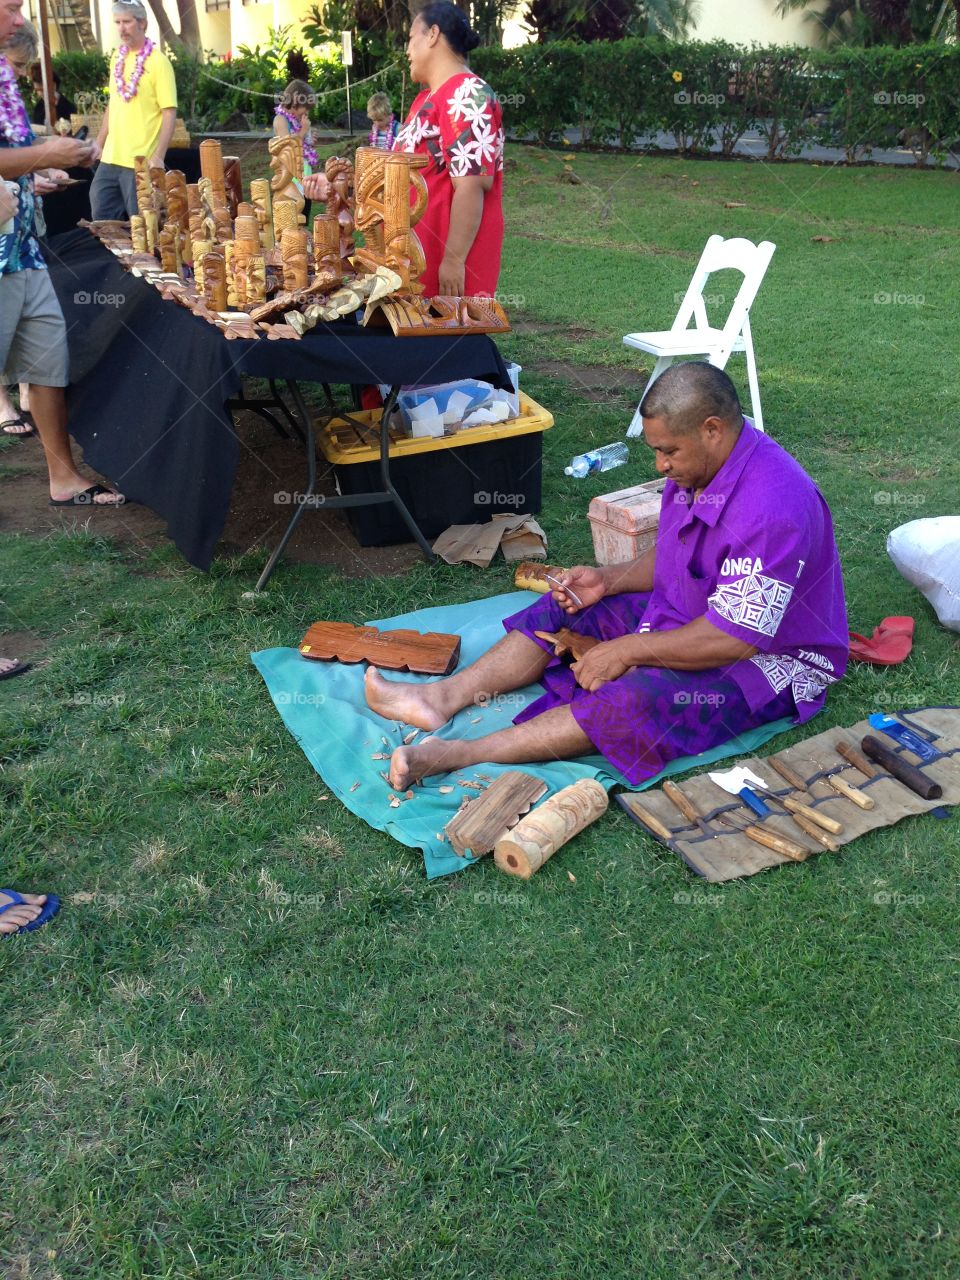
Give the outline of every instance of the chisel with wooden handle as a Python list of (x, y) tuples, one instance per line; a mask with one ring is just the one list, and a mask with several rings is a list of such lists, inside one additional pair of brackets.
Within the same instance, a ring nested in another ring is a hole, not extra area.
[(744, 826), (737, 822), (726, 814), (721, 813), (716, 815), (718, 820), (738, 831), (754, 842), (793, 861), (805, 861), (809, 856), (809, 851), (785, 837), (765, 828), (752, 824)]
[[(815, 825), (834, 835), (841, 834), (843, 829), (842, 823), (790, 796), (782, 798), (768, 792), (768, 798), (776, 800), (795, 815), (801, 815)], [(801, 794), (809, 795), (806, 782), (793, 770), (777, 757), (768, 757), (767, 762), (788, 784)]]
[(661, 839), (668, 842), (673, 839), (673, 834), (670, 829), (634, 799), (630, 798), (630, 810), (649, 831)]
[(865, 758), (863, 754), (846, 742), (841, 740), (836, 743), (836, 750), (838, 754), (867, 778), (872, 778), (878, 776), (879, 771)]
[(662, 785), (662, 791), (688, 821), (697, 825), (702, 833), (711, 837), (715, 837), (716, 833), (710, 830), (693, 804), (677, 785), (669, 781), (665, 781)]
[(844, 780), (832, 774), (824, 774), (823, 781), (840, 795), (846, 798), (864, 810), (871, 810), (876, 806), (873, 798), (867, 795)]

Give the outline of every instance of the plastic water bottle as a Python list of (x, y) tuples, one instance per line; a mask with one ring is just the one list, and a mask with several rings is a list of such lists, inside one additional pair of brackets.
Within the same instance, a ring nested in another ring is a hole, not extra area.
[(629, 457), (628, 445), (622, 441), (617, 441), (576, 456), (571, 461), (570, 465), (565, 468), (565, 475), (581, 478), (597, 473), (611, 470), (627, 462)]

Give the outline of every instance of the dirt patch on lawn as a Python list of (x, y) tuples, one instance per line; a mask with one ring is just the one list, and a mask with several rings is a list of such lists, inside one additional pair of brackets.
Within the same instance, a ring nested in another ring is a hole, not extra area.
[[(220, 557), (262, 550), (264, 562), (292, 514), (290, 506), (274, 503), (275, 492), (302, 492), (306, 486), (306, 461), (302, 445), (279, 436), (268, 424), (246, 411), (236, 415), (241, 451), (228, 517), (215, 554)], [(115, 510), (60, 510), (47, 506), (46, 468), (38, 441), (33, 439), (0, 450), (2, 508), (0, 532), (28, 534), (41, 537), (59, 529), (85, 527), (116, 541), (132, 556), (146, 555), (167, 541), (166, 521), (148, 508), (134, 503)], [(284, 554), (287, 560), (328, 566), (349, 577), (402, 575), (421, 555), (415, 544), (363, 549), (351, 532), (344, 514), (319, 510), (306, 513)], [(318, 491), (331, 496), (335, 492), (332, 473), (321, 461)]]
[(648, 372), (641, 368), (635, 370), (596, 365), (585, 365), (559, 360), (538, 360), (530, 365), (530, 370), (540, 375), (560, 379), (568, 383), (573, 395), (594, 403), (607, 403), (625, 401), (636, 404), (647, 380)]

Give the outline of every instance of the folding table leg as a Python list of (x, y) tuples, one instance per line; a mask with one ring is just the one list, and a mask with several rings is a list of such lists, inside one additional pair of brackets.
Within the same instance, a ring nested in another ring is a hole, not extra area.
[(399, 385), (394, 384), (383, 406), (381, 418), (380, 457), (381, 478), (385, 489), (428, 562), (435, 562), (436, 556), (393, 484), (390, 474), (389, 439), (388, 420), (396, 404), (400, 389)]
[(314, 496), (317, 476), (316, 449), (312, 417), (304, 400), (298, 384), (291, 380), (287, 384), (297, 412), (301, 419), (303, 426), (297, 425), (297, 429), (306, 443), (308, 466), (308, 478), (306, 490), (292, 515), (285, 531), (270, 557), (254, 589), (261, 592), (264, 588), (307, 507), (313, 505), (311, 500)]

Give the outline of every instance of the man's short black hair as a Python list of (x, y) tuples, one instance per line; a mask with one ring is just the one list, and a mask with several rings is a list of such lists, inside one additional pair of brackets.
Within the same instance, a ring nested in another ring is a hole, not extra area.
[(679, 433), (694, 430), (708, 417), (716, 417), (738, 429), (743, 423), (742, 407), (734, 384), (725, 372), (703, 361), (686, 361), (669, 366), (647, 390), (641, 402), (640, 411), (643, 417), (663, 419), (670, 430)]

